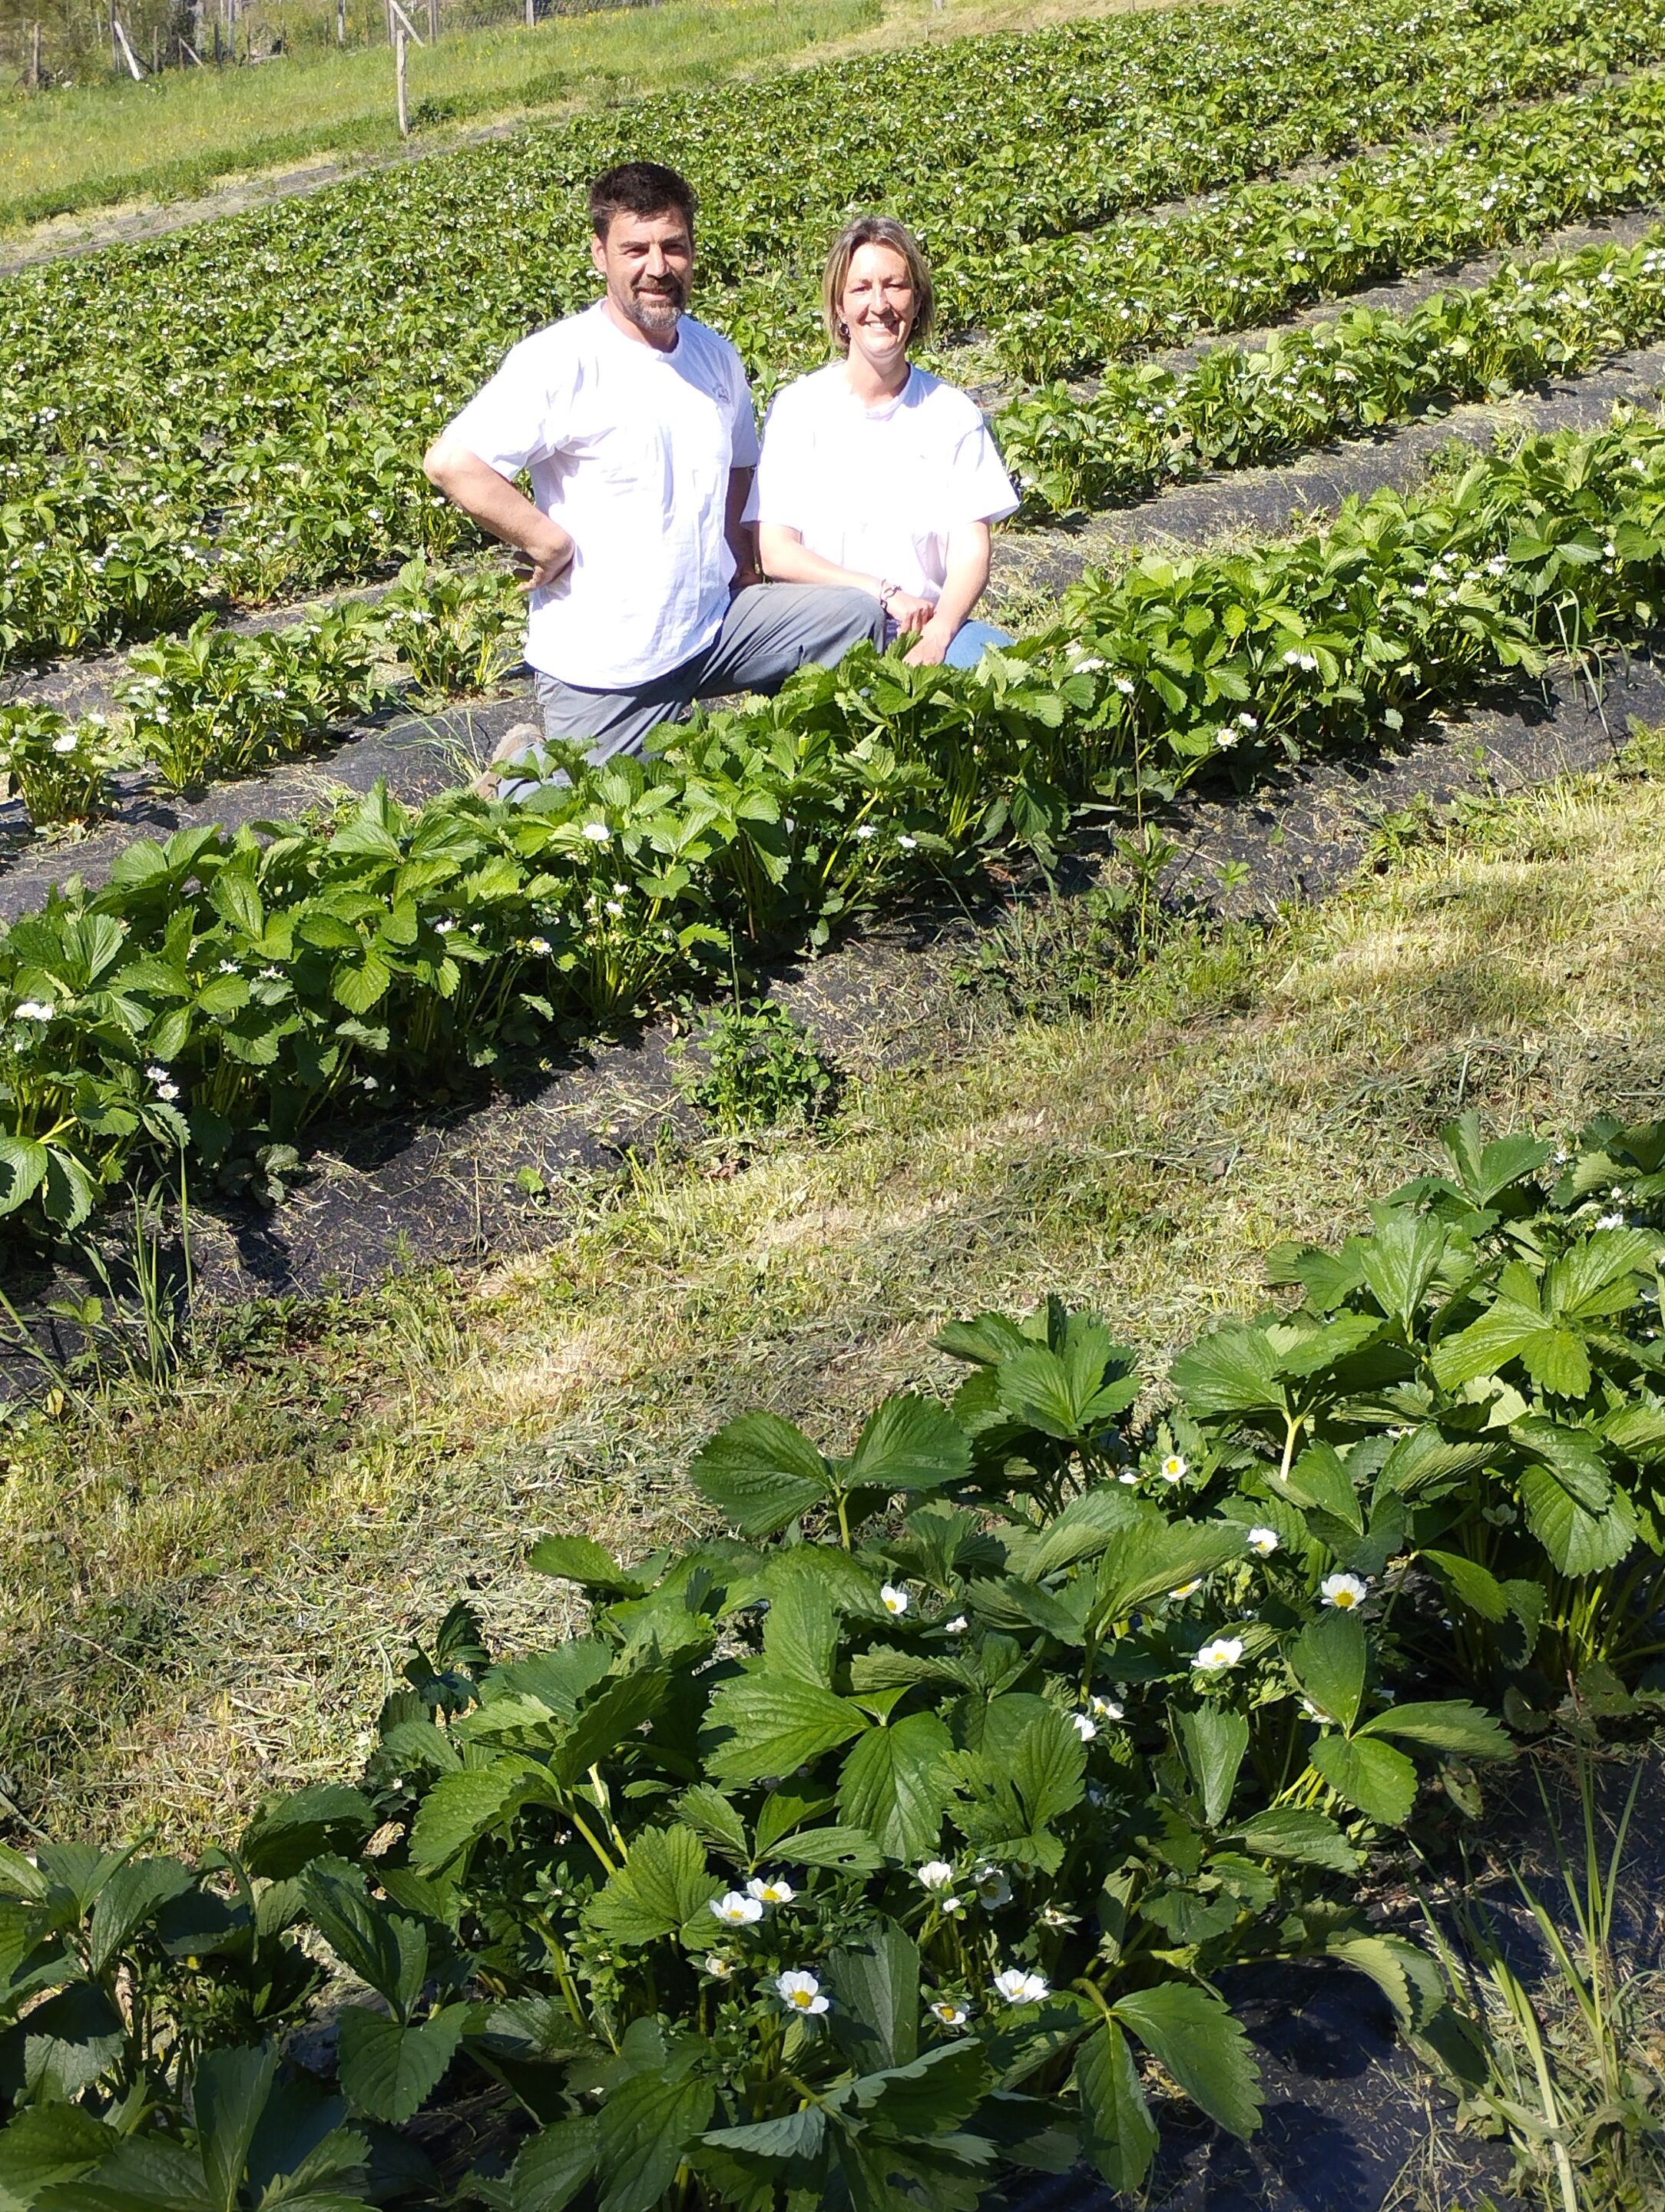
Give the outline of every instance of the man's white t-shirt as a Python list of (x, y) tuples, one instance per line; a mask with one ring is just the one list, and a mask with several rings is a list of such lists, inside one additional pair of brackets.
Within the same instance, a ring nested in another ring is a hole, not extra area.
[(449, 427), (447, 434), (507, 478), (529, 471), (535, 504), (571, 534), (576, 550), (568, 570), (531, 598), (525, 652), (532, 667), (586, 689), (630, 690), (681, 666), (712, 641), (723, 622), (736, 565), (724, 529), (730, 470), (756, 465), (758, 447), (750, 388), (736, 349), (710, 328), (684, 314), (669, 352), (625, 336), (599, 303), (525, 338)]
[(978, 407), (963, 392), (915, 366), (901, 393), (875, 407), (866, 404), (850, 390), (845, 362), (838, 361), (789, 385), (777, 395), (769, 413), (750, 515), (798, 532), (806, 547), (840, 566), (892, 582), (908, 593), (935, 601), (946, 580), (949, 533), (956, 526), (1000, 520), (1020, 504)]

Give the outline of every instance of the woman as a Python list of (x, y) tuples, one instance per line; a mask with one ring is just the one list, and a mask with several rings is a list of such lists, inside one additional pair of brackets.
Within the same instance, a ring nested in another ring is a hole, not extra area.
[(930, 331), (933, 289), (921, 249), (908, 228), (892, 218), (869, 215), (852, 220), (837, 239), (825, 264), (823, 315), (838, 360), (786, 387), (775, 400), (766, 423), (754, 499), (763, 571), (779, 581), (858, 586), (879, 599), (912, 664), (974, 666), (987, 643), (1011, 643), (1009, 635), (969, 617), (989, 579), (992, 522), (1014, 512), (1019, 502), (978, 409), (966, 395), (909, 362), (909, 344)]

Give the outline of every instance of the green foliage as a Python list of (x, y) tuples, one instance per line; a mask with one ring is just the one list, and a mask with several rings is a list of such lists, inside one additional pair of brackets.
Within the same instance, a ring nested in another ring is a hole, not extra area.
[(1414, 417), (1430, 408), (1488, 399), (1585, 368), (1603, 355), (1648, 343), (1665, 329), (1665, 234), (1656, 232), (1634, 246), (1596, 246), (1524, 264), (1511, 263), (1478, 289), (1443, 290), (1407, 314), (1377, 307), (1347, 307), (1331, 324), (1277, 331), (1262, 351), (1222, 346), (1182, 371), (1150, 362), (1110, 367), (1087, 401), (1061, 382), (1020, 397), (1000, 410), (995, 426), (1006, 461), (1023, 489), (1025, 519), (1139, 501), (1169, 483), (1194, 479), (1212, 470), (1271, 465), (1305, 448)]
[[(1301, 301), (1649, 201), (1658, 191), (1665, 146), (1650, 67), (1662, 52), (1651, 0), (1362, 0), (1347, 12), (1259, 0), (1221, 11), (1181, 9), (1138, 30), (1116, 21), (848, 60), (798, 77), (788, 103), (769, 84), (724, 87), (569, 118), (508, 147), (474, 147), (236, 219), (231, 228), (9, 277), (0, 356), (0, 654), (35, 653), (180, 627), (226, 598), (274, 599), (450, 551), (475, 535), (419, 474), (421, 447), (528, 327), (593, 298), (582, 193), (589, 177), (651, 142), (683, 161), (702, 196), (702, 309), (768, 376), (819, 358), (823, 341), (799, 256), (877, 191), (931, 244), (945, 331), (991, 330), (1021, 375), (1047, 379), (1197, 330), (1251, 326)], [(1349, 161), (1334, 179), (1252, 183), (1367, 146), (1391, 150)], [(1156, 219), (1146, 212), (1199, 194), (1220, 196), (1194, 219)], [(899, 118), (876, 173), (869, 139), (875, 112)], [(1497, 102), (1548, 102), (1477, 126)], [(956, 176), (952, 222), (944, 222), (940, 177)]]
[(384, 635), (410, 673), (419, 696), (439, 697), (489, 691), (519, 658), (525, 605), (512, 573), (495, 568), (471, 572), (446, 569), (418, 558), (402, 566), (395, 588), (381, 599), (378, 611)]
[(836, 1097), (837, 1078), (802, 1025), (774, 1000), (737, 1000), (712, 1015), (692, 1042), (700, 1060), (690, 1068), (686, 1050), (681, 1052), (678, 1075), (685, 1094), (720, 1133), (733, 1134), (817, 1123), (829, 1114)]
[(103, 811), (109, 796), (111, 773), (128, 762), (127, 749), (112, 732), (104, 717), (94, 714), (72, 720), (50, 708), (14, 703), (0, 706), (0, 773), (11, 793), (21, 799), (34, 827), (90, 821)]
[[(1533, 440), (1407, 498), (1386, 491), (1345, 509), (1330, 529), (1247, 556), (1151, 556), (1073, 591), (1061, 626), (963, 672), (908, 667), (865, 649), (835, 670), (805, 670), (773, 701), (679, 729), (651, 763), (617, 760), (514, 808), (453, 793), (412, 814), (377, 792), (329, 827), (192, 831), (130, 848), (102, 891), (72, 887), (0, 938), (0, 1210), (63, 1228), (183, 1143), (197, 1163), (246, 1174), (326, 1108), (420, 1097), (546, 1042), (551, 1024), (606, 1024), (732, 965), (736, 947), (815, 943), (896, 897), (922, 872), (973, 869), (984, 846), (1013, 836), (1050, 855), (1078, 810), (1172, 792), (1224, 759), (1233, 771), (1370, 738), (1562, 647), (1640, 638), (1652, 622), (1664, 568), (1665, 428), (1622, 411), (1603, 432)], [(1552, 1437), (1534, 1455), (1525, 1492), (1570, 1571), (1626, 1540), (1595, 1476)], [(1510, 1307), (1486, 1325), (1523, 1328), (1536, 1378), (1576, 1389), (1604, 1289), (1555, 1278), (1531, 1324)], [(343, 654), (357, 653), (358, 619), (337, 609)], [(1474, 1338), (1441, 1354), (1449, 1363), (1493, 1356)], [(1341, 1314), (1331, 1334), (1368, 1333), (1367, 1321)], [(218, 710), (180, 708), (193, 730)]]
[[(1449, 1168), (1395, 1192), (1340, 1249), (1279, 1248), (1277, 1309), (1211, 1333), (1173, 1364), (1165, 1411), (1139, 1412), (1132, 1352), (1061, 1302), (956, 1322), (939, 1340), (969, 1370), (951, 1403), (904, 1393), (880, 1403), (843, 1455), (762, 1411), (731, 1421), (694, 1462), (692, 1481), (733, 1530), (626, 1564), (589, 1539), (545, 1536), (532, 1564), (586, 1593), (585, 1634), (495, 1662), (466, 1606), (410, 1656), (362, 1777), (266, 1801), (235, 1852), (184, 1862), (60, 1845), (1, 1856), (0, 2179), (26, 2209), (66, 2176), (99, 2212), (133, 2202), (253, 2203), (265, 2187), (364, 2202), (405, 2124), (485, 2078), (502, 2086), (530, 2130), (507, 2182), (475, 2177), (492, 2202), (652, 2210), (667, 2197), (761, 2211), (780, 2190), (969, 2211), (1002, 2162), (1057, 2172), (1082, 2154), (1117, 2189), (1140, 2187), (1158, 2139), (1146, 2061), (1224, 2130), (1251, 2133), (1261, 2104), (1254, 2052), (1218, 1992), (1224, 1969), (1304, 1956), (1370, 1975), (1423, 2049), (1472, 2055), (1480, 2029), (1434, 1958), (1360, 1908), (1360, 1863), (1442, 1782), (1461, 1805), (1513, 1741), (1487, 1707), (1500, 1688), (1528, 1717), (1568, 1668), (1617, 1713), (1646, 1696), (1661, 1601), (1665, 1406), (1657, 1391), (1665, 1131), (1600, 1121), (1563, 1153), (1526, 1136), (1487, 1142), (1472, 1118), (1446, 1131)], [(273, 2051), (332, 1963), (340, 1969), (334, 2084), (290, 2081)], [(1627, 1541), (1615, 1565), (1564, 1565), (1559, 1521), (1533, 1506), (1540, 1476)], [(1541, 1362), (1521, 1312), (1576, 1334), (1586, 1366)]]
[(132, 744), (173, 790), (190, 790), (214, 775), (240, 775), (313, 743), (331, 726), (371, 711), (387, 694), (374, 673), (376, 622), (363, 603), (348, 601), (320, 616), (287, 629), (246, 634), (218, 627), (212, 614), (200, 617), (183, 638), (164, 638), (134, 650), (123, 698), (131, 713)]

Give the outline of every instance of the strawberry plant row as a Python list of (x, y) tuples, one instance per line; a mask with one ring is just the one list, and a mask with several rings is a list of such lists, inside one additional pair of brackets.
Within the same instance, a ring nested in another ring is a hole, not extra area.
[(1067, 241), (1047, 241), (951, 271), (946, 289), (951, 319), (987, 321), (1011, 373), (1031, 382), (1080, 374), (1195, 334), (1271, 323), (1302, 306), (1415, 270), (1531, 239), (1571, 222), (1650, 204), (1665, 191), (1665, 76), (1649, 71), (1621, 86), (1604, 86), (1493, 118), (1444, 143), (1408, 146), (1358, 158), (1320, 181), (1250, 185), (1178, 218), (1130, 220)]
[(1433, 407), (1499, 397), (1584, 370), (1603, 356), (1665, 337), (1665, 228), (1632, 246), (1595, 246), (1525, 264), (1508, 264), (1484, 286), (1443, 290), (1409, 313), (1357, 306), (1321, 326), (1277, 332), (1263, 351), (1220, 346), (1183, 371), (1150, 363), (1112, 369), (1087, 398), (1060, 382), (1006, 404), (994, 423), (1005, 459), (1023, 491), (1022, 519), (1034, 520), (1139, 501), (1164, 486), (1217, 470), (1268, 465), (1305, 448), (1414, 417)]
[[(583, 1597), (585, 1628), (493, 1660), (483, 1618), (463, 1601), (406, 1659), (358, 1777), (267, 1796), (234, 1846), (184, 1858), (44, 1838), (30, 1856), (0, 1844), (0, 2167), (16, 2209), (482, 2202), (503, 2212), (766, 2212), (781, 2204), (968, 2212), (1013, 2169), (1060, 2175), (1085, 2160), (1118, 2192), (1142, 2187), (1159, 2139), (1148, 2066), (1229, 2134), (1254, 2133), (1264, 2097), (1255, 2052), (1220, 1990), (1227, 1972), (1298, 1958), (1363, 1972), (1456, 2088), (1484, 2087), (1487, 2045), (1458, 1977), (1359, 1901), (1372, 1847), (1426, 1848), (1440, 1795), (1469, 1812), (1516, 1729), (1541, 1734), (1570, 1685), (1580, 1712), (1636, 1717), (1657, 1705), (1665, 1434), (1656, 1321), (1665, 1287), (1665, 1127), (1601, 1120), (1562, 1149), (1523, 1133), (1487, 1143), (1472, 1115), (1444, 1131), (1449, 1167), (1388, 1194), (1340, 1249), (1280, 1247), (1267, 1273), (1294, 1297), (1202, 1336), (1172, 1364), (1154, 1414), (1139, 1352), (1064, 1299), (951, 1322), (934, 1346), (967, 1371), (953, 1395), (893, 1394), (836, 1455), (776, 1413), (744, 1412), (708, 1439), (687, 1471), (708, 1526), (690, 1541), (628, 1561), (586, 1535), (544, 1535), (528, 1564)], [(424, 2154), (449, 2106), (495, 2112), (489, 2155), (444, 2185)], [(292, 2069), (283, 2050), (323, 1997), (331, 2028)]]
[(162, 638), (134, 650), (119, 696), (125, 710), (112, 720), (97, 713), (72, 719), (50, 708), (23, 703), (0, 706), (0, 775), (23, 801), (34, 826), (91, 819), (109, 805), (115, 775), (145, 769), (174, 793), (242, 775), (309, 748), (344, 723), (372, 714), (408, 690), (422, 700), (487, 690), (518, 656), (522, 602), (513, 577), (501, 569), (452, 573), (413, 561), (377, 605), (353, 599), (289, 627), (248, 635), (228, 630), (204, 614), (183, 637)]
[[(39, 653), (185, 623), (225, 597), (258, 602), (366, 574), (412, 551), (444, 555), (471, 535), (415, 466), (424, 441), (524, 330), (593, 295), (580, 209), (570, 188), (617, 151), (608, 119), (571, 127), (532, 192), (521, 150), (481, 149), (346, 188), (167, 245), (23, 275), (0, 291), (0, 657)], [(1032, 240), (1170, 193), (1214, 186), (1574, 82), (1594, 70), (1656, 58), (1665, 30), (1660, 0), (1537, 0), (1523, 11), (1381, 0), (1378, 40), (1313, 7), (1273, 27), (1257, 7), (1175, 15), (1153, 29), (1153, 50), (1132, 55), (1125, 26), (1094, 27), (1002, 46), (1000, 64), (971, 46), (955, 56), (1004, 86), (986, 113), (942, 58), (891, 58), (805, 79), (788, 162), (778, 100), (755, 87), (665, 105), (643, 138), (692, 168), (706, 194), (707, 313), (730, 330), (766, 378), (818, 350), (811, 267), (826, 233), (852, 199), (878, 198), (915, 216), (937, 250), (951, 321), (1000, 325)], [(816, 98), (860, 104), (891, 81), (931, 161), (913, 184), (893, 131), (834, 130)], [(1186, 111), (1180, 92), (1206, 78), (1215, 106), (1230, 85), (1238, 118)], [(967, 140), (948, 214), (939, 187), (944, 145)], [(1079, 188), (1065, 177), (1073, 161), (1098, 178)], [(810, 197), (794, 213), (784, 177)]]
[(411, 814), (379, 792), (331, 830), (197, 830), (131, 847), (101, 891), (70, 886), (0, 938), (0, 1209), (49, 1231), (78, 1223), (100, 1197), (182, 1148), (200, 1168), (243, 1172), (261, 1148), (289, 1147), (318, 1115), (398, 1096), (422, 1102), (505, 1054), (538, 1050), (559, 1024), (605, 1025), (730, 964), (732, 946), (815, 943), (928, 872), (971, 866), (989, 842), (1012, 836), (1048, 854), (1078, 807), (1167, 798), (1211, 765), (1252, 777), (1257, 761), (1362, 743), (1512, 671), (1537, 671), (1552, 648), (1632, 642), (1649, 632), (1665, 579), (1665, 422), (1631, 413), (1599, 434), (1542, 439), (1475, 461), (1456, 482), (1348, 504), (1331, 528), (1242, 556), (1145, 560), (1073, 591), (1060, 626), (963, 674), (856, 653), (836, 671), (804, 671), (776, 700), (674, 731), (653, 762), (616, 762), (516, 808), (455, 793)]

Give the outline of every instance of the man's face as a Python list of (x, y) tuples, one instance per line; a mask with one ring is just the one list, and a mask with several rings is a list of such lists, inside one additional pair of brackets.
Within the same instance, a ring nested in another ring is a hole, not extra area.
[(684, 216), (673, 210), (647, 216), (619, 212), (612, 215), (605, 238), (592, 238), (594, 264), (605, 278), (608, 296), (617, 313), (653, 342), (663, 342), (672, 334), (686, 305), (692, 280), (694, 250), (690, 228)]

